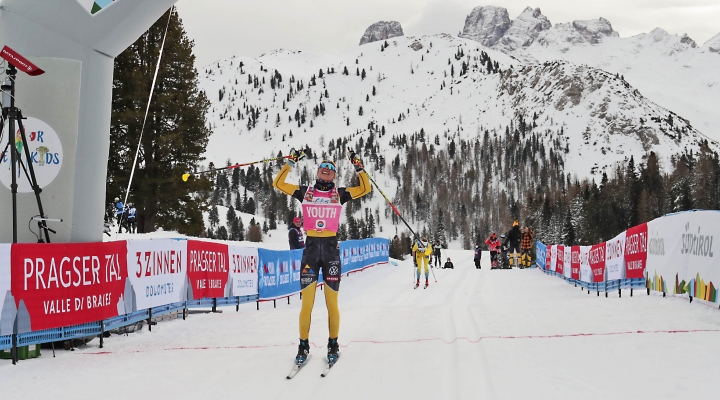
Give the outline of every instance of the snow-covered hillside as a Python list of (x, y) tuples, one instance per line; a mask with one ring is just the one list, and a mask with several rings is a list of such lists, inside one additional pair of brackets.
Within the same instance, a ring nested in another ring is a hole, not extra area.
[[(318, 55), (301, 52), (277, 51), (255, 59), (237, 58), (218, 62), (203, 71), (201, 84), (213, 103), (210, 119), (214, 134), (208, 147), (207, 158), (217, 164), (256, 159), (306, 145), (322, 152), (331, 140), (367, 131), (369, 124), (384, 132), (379, 138), (385, 161), (396, 157), (388, 145), (393, 136), (424, 132), (429, 141), (438, 136), (439, 148), (447, 146), (450, 140), (478, 138), (487, 130), (491, 133), (520, 120), (532, 121), (535, 132), (541, 132), (544, 141), (562, 140), (568, 153), (565, 168), (582, 179), (603, 171), (611, 171), (614, 164), (634, 155), (638, 157), (652, 150), (662, 156), (668, 168), (670, 155), (694, 148), (703, 137), (684, 117), (647, 100), (642, 93), (620, 77), (591, 67), (563, 62), (524, 63), (472, 41), (444, 35), (394, 38), (385, 43), (372, 43), (333, 55)], [(501, 72), (490, 74), (483, 58), (483, 52)]]
[(716, 141), (720, 141), (720, 125), (714, 121), (715, 112), (720, 106), (720, 55), (720, 33), (700, 47), (688, 35), (673, 35), (660, 28), (648, 33), (622, 39), (612, 28), (611, 22), (603, 18), (552, 25), (539, 9), (528, 8), (514, 20), (510, 20), (505, 8), (486, 6), (476, 8), (467, 18), (462, 36), (488, 45), (513, 56), (525, 63), (546, 62), (562, 60), (581, 65), (586, 65), (624, 76), (625, 80), (649, 99), (689, 120), (692, 126)]

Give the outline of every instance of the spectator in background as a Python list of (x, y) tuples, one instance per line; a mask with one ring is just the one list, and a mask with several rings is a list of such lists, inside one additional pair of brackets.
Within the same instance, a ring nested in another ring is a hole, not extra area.
[(443, 269), (454, 269), (454, 267), (453, 263), (452, 263), (450, 258), (447, 258), (447, 262), (444, 264)]
[(476, 244), (475, 248), (474, 257), (474, 262), (476, 269), (481, 269), (481, 257), (482, 251), (479, 244)]
[(127, 233), (136, 233), (136, 208), (135, 208), (133, 203), (128, 203), (127, 217), (127, 221), (128, 225), (127, 228)]
[(293, 220), (293, 225), (291, 225), (289, 229), (288, 234), (289, 245), (291, 250), (299, 249), (303, 249), (305, 246), (304, 239), (304, 235), (301, 226), (301, 219), (296, 216)]
[(531, 265), (531, 256), (530, 252), (533, 244), (534, 232), (530, 227), (526, 226), (522, 234), (521, 247), (521, 255), (520, 264), (522, 268), (529, 268)]
[(433, 245), (434, 265), (436, 267), (440, 267), (441, 265), (441, 244), (439, 240), (436, 240), (434, 247)]

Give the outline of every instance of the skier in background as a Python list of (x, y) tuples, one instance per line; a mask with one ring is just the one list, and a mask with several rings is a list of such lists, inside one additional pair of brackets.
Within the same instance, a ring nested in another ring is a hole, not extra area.
[(517, 220), (513, 222), (513, 227), (508, 231), (507, 236), (502, 245), (508, 245), (509, 261), (510, 267), (517, 266), (518, 254), (520, 251), (520, 243), (522, 238), (522, 234), (520, 230), (518, 221)]
[(293, 225), (289, 227), (288, 234), (289, 246), (291, 250), (299, 249), (303, 249), (305, 247), (304, 236), (301, 227), (301, 219), (296, 216), (293, 220)]
[(136, 233), (136, 209), (133, 203), (128, 203), (127, 218), (127, 233)]
[(453, 263), (452, 263), (450, 258), (447, 258), (447, 262), (445, 264), (443, 268), (446, 269), (454, 269), (454, 267)]
[(441, 244), (439, 240), (436, 240), (434, 247), (433, 245), (434, 265), (436, 267), (440, 267), (441, 265)]
[(474, 262), (476, 269), (481, 269), (481, 257), (482, 251), (479, 244), (476, 244), (475, 248), (474, 257)]
[(493, 231), (490, 236), (486, 239), (485, 243), (488, 247), (490, 253), (491, 261), (491, 269), (498, 269), (498, 256), (499, 248), (501, 245), (500, 241)]
[(522, 233), (521, 248), (521, 256), (520, 263), (523, 268), (529, 268), (531, 265), (531, 255), (530, 253), (533, 242), (534, 233), (530, 227), (526, 226), (525, 227)]
[(338, 296), (341, 272), (340, 255), (337, 234), (343, 204), (366, 195), (372, 191), (370, 180), (364, 170), (362, 161), (356, 153), (350, 152), (349, 156), (359, 179), (359, 186), (350, 188), (336, 187), (335, 182), (337, 168), (334, 162), (323, 160), (318, 167), (316, 183), (312, 186), (299, 186), (285, 181), (291, 170), (299, 160), (305, 158), (306, 154), (292, 151), (285, 164), (274, 179), (273, 186), (282, 192), (302, 202), (303, 226), (307, 236), (302, 258), (301, 284), (302, 302), (299, 318), (299, 328), (300, 342), (296, 359), (298, 365), (304, 364), (309, 354), (309, 334), (311, 322), (311, 314), (315, 298), (318, 277), (322, 269), (325, 286), (324, 292), (328, 315), (329, 338), (327, 348), (328, 363), (334, 364), (338, 358), (338, 338), (340, 323), (340, 315), (338, 307)]
[(417, 269), (417, 279), (415, 288), (419, 287), (421, 273), (424, 265), (425, 273), (425, 288), (427, 288), (429, 284), (428, 277), (429, 279), (429, 270), (430, 258), (433, 253), (433, 250), (431, 245), (425, 237), (421, 237), (420, 241), (416, 241), (412, 249), (412, 256), (415, 261)]

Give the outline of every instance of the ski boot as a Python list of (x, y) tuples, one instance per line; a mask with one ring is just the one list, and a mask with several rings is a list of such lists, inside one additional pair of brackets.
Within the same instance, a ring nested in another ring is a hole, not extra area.
[(295, 360), (297, 365), (301, 365), (307, 360), (309, 353), (310, 348), (309, 345), (309, 341), (307, 340), (302, 340), (301, 338), (300, 342), (297, 355)]
[(429, 283), (428, 279), (426, 278), (425, 286), (424, 288), (426, 289), (428, 287)]
[(339, 356), (339, 352), (338, 354), (339, 347), (338, 343), (337, 338), (329, 338), (328, 340), (327, 351), (328, 349), (327, 356), (328, 362), (330, 365), (334, 364), (337, 360)]
[(416, 284), (414, 288), (417, 289), (419, 286), (419, 281), (420, 283), (419, 279), (417, 279)]

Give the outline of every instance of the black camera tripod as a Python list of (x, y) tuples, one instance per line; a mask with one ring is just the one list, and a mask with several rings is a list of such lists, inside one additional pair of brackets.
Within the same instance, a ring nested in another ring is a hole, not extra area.
[[(44, 213), (40, 194), (43, 190), (38, 185), (26, 137), (24, 126), (22, 122), (23, 118), (22, 111), (15, 106), (15, 84), (17, 69), (10, 64), (7, 70), (7, 79), (1, 87), (2, 91), (2, 122), (0, 126), (0, 138), (6, 119), (8, 123), (8, 138), (6, 147), (0, 155), (0, 160), (4, 159), (8, 151), (10, 151), (11, 171), (12, 176), (11, 181), (12, 210), (13, 220), (13, 243), (17, 243), (18, 222), (17, 220), (18, 166), (19, 164), (32, 188), (38, 205), (39, 216), (31, 219), (37, 221), (40, 234), (44, 234), (44, 242), (50, 243), (49, 232), (57, 233), (46, 225), (47, 218)], [(15, 133), (17, 123), (27, 163), (23, 163), (20, 152), (16, 146)], [(43, 242), (42, 238), (38, 235), (38, 242)]]

